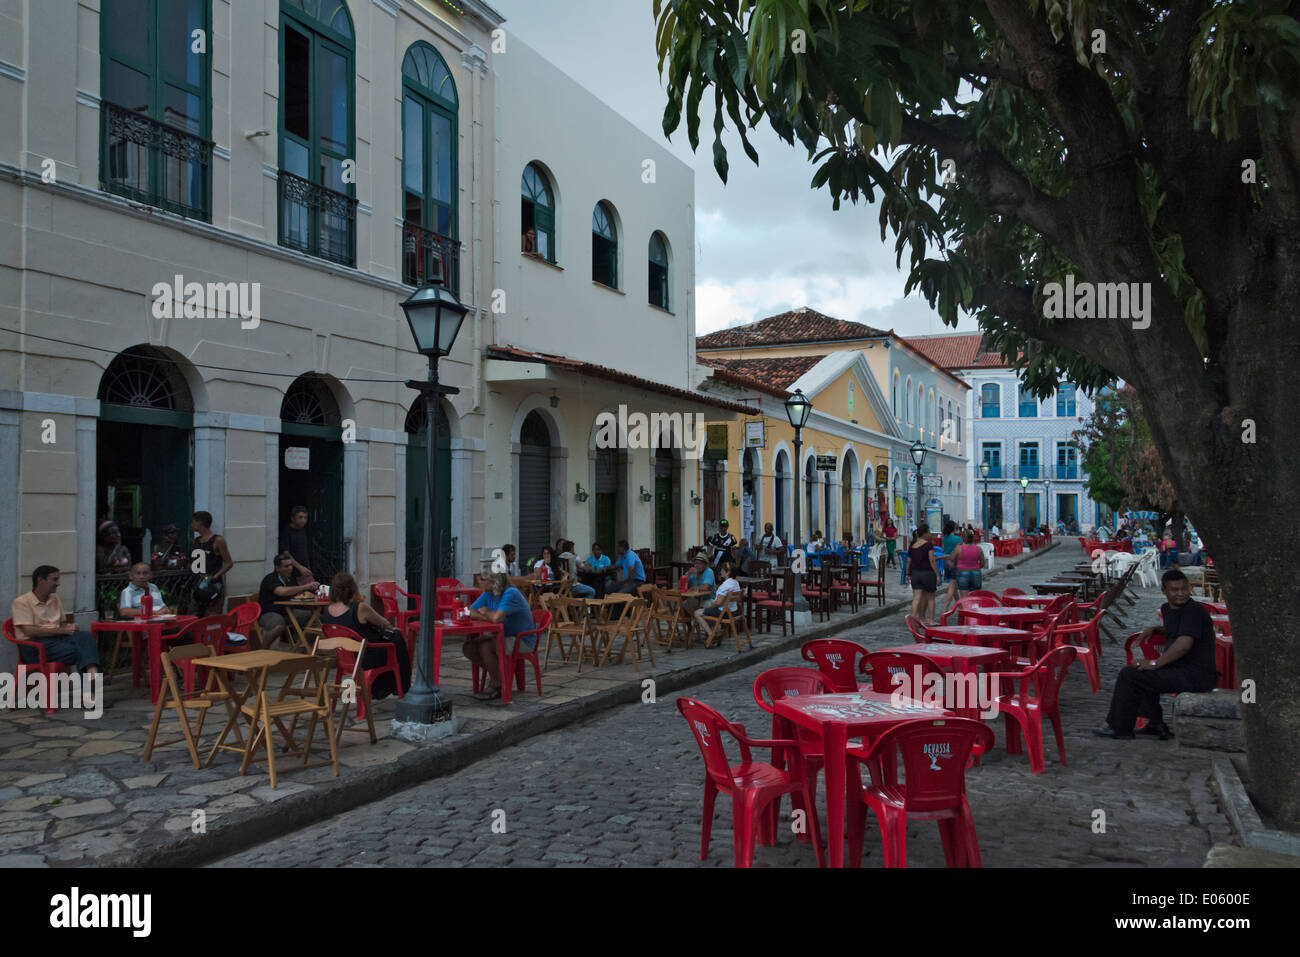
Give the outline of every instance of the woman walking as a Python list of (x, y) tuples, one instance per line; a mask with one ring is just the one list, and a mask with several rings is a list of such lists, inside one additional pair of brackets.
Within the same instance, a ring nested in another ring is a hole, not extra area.
[(938, 571), (931, 542), (931, 534), (927, 524), (923, 523), (916, 529), (916, 535), (908, 549), (907, 558), (907, 569), (913, 590), (912, 615), (924, 621), (933, 621), (935, 599), (938, 579)]

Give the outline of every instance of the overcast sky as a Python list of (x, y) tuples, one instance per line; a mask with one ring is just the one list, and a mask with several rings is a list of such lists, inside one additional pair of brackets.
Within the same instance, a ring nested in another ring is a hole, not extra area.
[[(696, 205), (697, 332), (701, 334), (806, 305), (829, 315), (911, 335), (950, 332), (919, 295), (901, 296), (906, 276), (894, 265), (893, 238), (882, 244), (876, 207), (845, 205), (833, 212), (828, 191), (808, 188), (814, 170), (802, 146), (788, 147), (763, 123), (752, 138), (762, 164), (758, 168), (744, 155), (734, 134), (727, 141), (731, 181), (724, 187), (712, 165), (712, 95), (702, 107), (700, 153), (691, 154), (683, 124), (666, 146), (695, 169)], [(652, 0), (488, 0), (507, 20), (505, 27), (662, 144), (661, 120), (666, 98), (658, 76)], [(974, 321), (965, 318), (960, 331), (977, 331)]]

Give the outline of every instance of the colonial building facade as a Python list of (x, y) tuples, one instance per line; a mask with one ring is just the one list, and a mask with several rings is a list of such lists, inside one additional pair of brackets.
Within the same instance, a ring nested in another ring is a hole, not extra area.
[[(399, 305), (422, 282), (443, 281), (470, 310), (440, 379), (457, 390), (439, 408), (438, 568), (445, 574), (472, 575), (495, 545), (604, 535), (648, 540), (652, 522), (633, 506), (660, 466), (647, 449), (597, 449), (593, 434), (597, 412), (634, 402), (648, 409), (734, 416), (741, 407), (694, 390), (693, 174), (502, 28), (503, 17), (479, 0), (49, 0), (9, 8), (0, 55), (0, 481), (13, 492), (0, 500), (0, 599), (7, 604), (39, 563), (62, 568), (64, 605), (86, 615), (105, 602), (95, 543), (102, 523), (115, 522), (134, 561), (174, 523), (186, 545), (191, 511), (210, 511), (235, 560), (226, 594), (248, 594), (266, 572), (291, 507), (308, 507), (313, 572), (352, 571), (361, 582), (418, 580), (425, 472), (423, 406), (406, 381), (427, 376)], [(700, 525), (689, 505), (697, 474), (669, 451), (671, 481), (661, 520), (681, 542)]]
[[(1053, 396), (1041, 402), (1025, 392), (1014, 368), (997, 353), (983, 350), (981, 334), (912, 337), (913, 345), (943, 367), (962, 377), (970, 385), (968, 414), (972, 433), (972, 452), (968, 476), (971, 514), (988, 526), (993, 524), (1012, 530), (1077, 521), (1084, 530), (1101, 522), (1100, 506), (1088, 497), (1080, 452), (1072, 436), (1093, 410), (1093, 398), (1064, 382)], [(980, 473), (980, 462), (990, 463), (987, 483)]]

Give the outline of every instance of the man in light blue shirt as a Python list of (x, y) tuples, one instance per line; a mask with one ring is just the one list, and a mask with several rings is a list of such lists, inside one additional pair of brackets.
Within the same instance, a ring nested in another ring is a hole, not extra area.
[(707, 589), (707, 593), (696, 594), (683, 598), (682, 605), (692, 616), (694, 611), (713, 598), (716, 590), (716, 579), (714, 571), (708, 564), (707, 555), (702, 551), (695, 555), (693, 571), (687, 575), (687, 582), (688, 590), (701, 589)]
[(591, 570), (597, 571), (611, 567), (611, 561), (608, 555), (604, 554), (600, 544), (593, 542), (591, 548), (591, 554), (585, 563)]
[(627, 540), (619, 540), (617, 544), (617, 557), (614, 565), (622, 572), (622, 581), (612, 591), (623, 593), (636, 594), (639, 587), (645, 583), (645, 574), (643, 565), (639, 557), (631, 549)]
[(120, 593), (119, 612), (122, 618), (135, 618), (141, 616), (141, 601), (145, 594), (151, 595), (154, 615), (172, 613), (166, 606), (163, 597), (157, 586), (151, 583), (151, 567), (144, 563), (135, 563), (129, 572), (131, 583)]
[[(503, 624), (507, 651), (516, 647), (515, 636), (534, 629), (532, 612), (526, 599), (518, 589), (509, 584), (509, 576), (503, 572), (495, 572), (490, 576), (491, 588), (483, 592), (470, 607), (470, 620)], [(500, 699), (502, 679), (494, 634), (471, 635), (464, 643), (463, 652), (468, 659), (485, 670), (490, 680), (490, 688), (474, 696), (481, 700)], [(517, 639), (518, 649), (531, 651), (536, 647), (537, 636)]]

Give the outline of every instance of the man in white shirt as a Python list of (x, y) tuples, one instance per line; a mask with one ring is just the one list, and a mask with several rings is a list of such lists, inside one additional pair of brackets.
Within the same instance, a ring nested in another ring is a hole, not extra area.
[(773, 523), (769, 522), (765, 524), (764, 533), (757, 542), (757, 553), (759, 558), (763, 559), (767, 556), (776, 556), (783, 547), (781, 540), (775, 535)]
[(137, 563), (131, 566), (129, 574), (131, 583), (120, 593), (119, 612), (123, 619), (141, 617), (141, 601), (146, 593), (152, 597), (153, 615), (172, 614), (171, 610), (165, 605), (163, 597), (157, 586), (151, 583), (151, 567), (144, 563)]
[(1000, 538), (1001, 534), (999, 526), (995, 523), (990, 527), (990, 538)]

